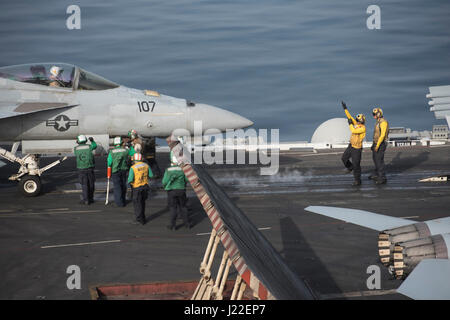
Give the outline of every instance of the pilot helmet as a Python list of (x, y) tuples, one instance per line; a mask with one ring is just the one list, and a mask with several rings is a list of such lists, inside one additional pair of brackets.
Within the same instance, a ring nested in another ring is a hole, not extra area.
[(79, 135), (77, 138), (77, 142), (78, 144), (82, 144), (87, 142), (87, 139), (85, 135)]
[(52, 66), (54, 67), (51, 67), (50, 72), (51, 75), (55, 77), (56, 77), (63, 71), (60, 67), (56, 66)]

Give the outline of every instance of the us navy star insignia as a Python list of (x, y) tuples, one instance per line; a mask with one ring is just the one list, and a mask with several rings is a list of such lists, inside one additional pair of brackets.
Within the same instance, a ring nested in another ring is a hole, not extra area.
[(53, 127), (58, 131), (62, 132), (66, 131), (72, 126), (78, 126), (78, 120), (72, 120), (68, 117), (65, 115), (59, 115), (53, 120), (47, 120), (46, 122), (46, 126)]

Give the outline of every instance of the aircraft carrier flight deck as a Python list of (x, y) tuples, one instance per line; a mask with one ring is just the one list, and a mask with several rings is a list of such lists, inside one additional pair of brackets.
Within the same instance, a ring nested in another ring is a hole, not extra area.
[[(387, 184), (378, 186), (367, 178), (373, 168), (370, 150), (364, 150), (362, 158), (362, 186), (352, 187), (353, 175), (344, 172), (341, 160), (342, 150), (331, 150), (315, 153), (298, 151), (281, 153), (279, 173), (273, 176), (261, 176), (256, 165), (220, 165), (204, 166), (208, 172), (282, 256), (292, 271), (305, 281), (318, 299), (409, 299), (395, 291), (402, 281), (395, 280), (381, 264), (377, 252), (377, 232), (352, 224), (318, 215), (304, 210), (307, 206), (328, 206), (366, 210), (371, 212), (420, 221), (446, 217), (450, 206), (450, 184), (446, 182), (417, 182), (422, 178), (450, 174), (450, 144), (432, 147), (390, 147), (386, 153)], [(133, 205), (129, 202), (125, 208), (116, 207), (113, 202), (105, 206), (106, 180), (106, 157), (96, 157), (96, 183), (95, 202), (90, 205), (80, 204), (81, 194), (74, 158), (70, 158), (43, 175), (43, 189), (40, 197), (22, 197), (15, 183), (6, 179), (15, 171), (15, 165), (6, 164), (0, 172), (0, 257), (0, 272), (2, 276), (0, 299), (92, 299), (92, 288), (100, 285), (187, 281), (200, 279), (199, 266), (208, 242), (211, 224), (195, 194), (188, 187), (189, 213), (194, 226), (190, 229), (181, 226), (175, 231), (166, 229), (169, 219), (166, 194), (158, 180), (152, 182), (152, 192), (146, 203), (147, 223), (143, 226), (133, 224)], [(81, 290), (69, 290), (66, 284), (68, 276), (66, 269), (72, 265), (80, 266), (81, 273)], [(382, 286), (376, 290), (368, 290), (368, 266), (380, 265)], [(168, 153), (157, 153), (157, 159), (162, 170), (168, 166)], [(42, 162), (54, 161), (43, 157)]]

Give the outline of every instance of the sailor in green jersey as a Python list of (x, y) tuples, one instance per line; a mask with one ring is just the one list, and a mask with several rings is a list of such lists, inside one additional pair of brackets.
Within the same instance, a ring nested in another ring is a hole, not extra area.
[(85, 135), (79, 135), (77, 138), (78, 145), (74, 149), (77, 165), (79, 179), (82, 189), (83, 199), (81, 203), (88, 205), (94, 202), (93, 199), (95, 188), (95, 177), (94, 170), (95, 164), (93, 152), (97, 147), (97, 145), (92, 137), (89, 138), (92, 144), (87, 144), (87, 139)]
[(170, 231), (176, 229), (176, 221), (178, 214), (182, 213), (181, 214), (184, 224), (186, 228), (190, 229), (192, 226), (189, 220), (188, 213), (186, 205), (187, 200), (186, 193), (186, 184), (188, 180), (181, 168), (178, 166), (178, 162), (175, 156), (170, 152), (171, 162), (171, 166), (167, 168), (164, 174), (162, 181), (164, 188), (168, 193), (168, 198), (169, 206), (171, 213), (170, 222), (167, 227)]
[(122, 146), (122, 141), (121, 137), (114, 137), (114, 148), (110, 151), (107, 159), (108, 173), (108, 178), (112, 177), (113, 182), (114, 186), (114, 198), (115, 204), (119, 207), (124, 207), (126, 204), (127, 180), (128, 174), (128, 157), (131, 152), (127, 149)]

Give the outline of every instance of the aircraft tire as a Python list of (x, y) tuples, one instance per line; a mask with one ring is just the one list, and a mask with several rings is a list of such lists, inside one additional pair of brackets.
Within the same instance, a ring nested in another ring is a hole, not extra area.
[(33, 197), (38, 196), (41, 190), (41, 182), (39, 176), (33, 175), (26, 175), (20, 180), (19, 184), (19, 188), (22, 194), (28, 197)]

